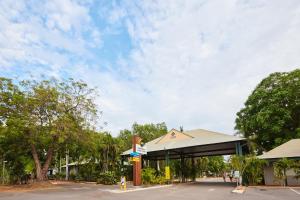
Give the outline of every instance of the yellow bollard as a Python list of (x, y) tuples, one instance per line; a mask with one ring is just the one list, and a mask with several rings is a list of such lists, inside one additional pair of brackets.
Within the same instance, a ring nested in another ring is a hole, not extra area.
[(123, 176), (121, 178), (121, 183), (120, 184), (121, 190), (124, 189), (122, 190), (126, 190), (126, 178), (127, 177)]

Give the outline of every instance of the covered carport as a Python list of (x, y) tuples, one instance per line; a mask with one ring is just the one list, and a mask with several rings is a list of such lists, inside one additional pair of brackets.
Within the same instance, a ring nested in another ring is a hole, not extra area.
[[(207, 156), (226, 155), (230, 155), (234, 154), (241, 155), (246, 152), (248, 152), (248, 148), (246, 139), (236, 136), (206, 130), (200, 129), (185, 131), (179, 131), (175, 129), (171, 129), (167, 134), (160, 137), (149, 142), (144, 145), (147, 150), (147, 154), (142, 156), (142, 160), (165, 160), (168, 165), (170, 159), (180, 159), (181, 161), (182, 169), (184, 169), (184, 159), (191, 159), (193, 167), (194, 165), (194, 158), (199, 157)], [(121, 155), (125, 157), (129, 156), (132, 151), (132, 149), (126, 151)], [(182, 175), (182, 180), (184, 183), (185, 179)]]

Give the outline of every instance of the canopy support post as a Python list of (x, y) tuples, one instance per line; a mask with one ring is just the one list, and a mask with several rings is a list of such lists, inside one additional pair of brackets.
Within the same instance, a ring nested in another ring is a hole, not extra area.
[(184, 183), (185, 181), (185, 164), (184, 155), (182, 154), (180, 155), (181, 165), (181, 182)]
[(192, 169), (192, 181), (195, 182), (196, 180), (196, 170), (195, 163), (195, 159), (192, 155), (191, 159)]

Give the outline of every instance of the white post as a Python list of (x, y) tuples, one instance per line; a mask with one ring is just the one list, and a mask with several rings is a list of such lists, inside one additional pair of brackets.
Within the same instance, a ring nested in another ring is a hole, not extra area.
[(59, 166), (59, 172), (61, 173), (62, 170), (60, 169), (62, 169), (61, 164), (61, 157), (60, 155)]
[(68, 168), (69, 162), (69, 150), (67, 150), (66, 153), (66, 174), (65, 179), (68, 180), (69, 180), (69, 166)]
[(5, 167), (5, 163), (8, 161), (3, 160), (3, 164), (2, 177), (2, 183), (4, 186), (4, 181)]

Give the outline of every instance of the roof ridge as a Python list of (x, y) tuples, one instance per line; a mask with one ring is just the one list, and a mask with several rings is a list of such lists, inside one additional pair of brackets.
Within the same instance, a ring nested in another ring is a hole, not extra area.
[(155, 144), (157, 144), (171, 132), (173, 131), (176, 132), (186, 135), (187, 137), (194, 138), (194, 137), (184, 132), (182, 132), (174, 128), (173, 128), (164, 135), (160, 137), (158, 141), (155, 142)]
[(188, 130), (185, 132), (199, 131), (199, 130), (209, 132), (223, 135), (228, 136), (232, 136), (239, 137), (237, 136), (228, 134), (214, 131), (209, 130), (205, 129), (202, 129), (201, 128), (197, 129)]

